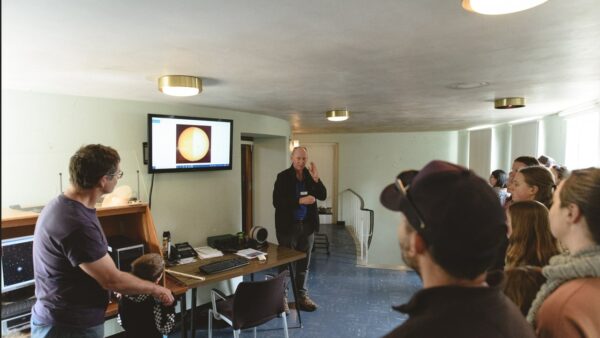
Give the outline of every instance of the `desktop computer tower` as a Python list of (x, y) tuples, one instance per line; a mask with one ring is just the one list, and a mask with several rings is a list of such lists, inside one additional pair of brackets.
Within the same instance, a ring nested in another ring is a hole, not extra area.
[(144, 254), (144, 244), (136, 242), (124, 236), (113, 236), (108, 238), (109, 248), (109, 253), (118, 269), (122, 271), (129, 272), (131, 271), (131, 263), (136, 259)]

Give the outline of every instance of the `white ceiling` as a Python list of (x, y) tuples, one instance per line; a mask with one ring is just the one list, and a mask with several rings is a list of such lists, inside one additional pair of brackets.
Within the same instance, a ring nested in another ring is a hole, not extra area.
[[(459, 0), (393, 0), (385, 1), (339, 0), (335, 1), (241, 0), (202, 1), (80, 0), (2, 0), (2, 88), (30, 91), (158, 102), (181, 103), (230, 109), (280, 117), (289, 120), (294, 133), (364, 132), (454, 130), (483, 124), (504, 122), (524, 117), (546, 115), (600, 98), (600, 0), (552, 0), (529, 11), (501, 16), (485, 16), (463, 11)], [(204, 77), (204, 92), (190, 99), (169, 97), (157, 91), (157, 78), (168, 73)], [(528, 104), (525, 109), (493, 110), (493, 99), (508, 96), (525, 96)], [(334, 123), (325, 121), (324, 111), (336, 108), (348, 108), (352, 113), (349, 121)], [(451, 89), (452, 83), (489, 81), (489, 86), (472, 89)]]

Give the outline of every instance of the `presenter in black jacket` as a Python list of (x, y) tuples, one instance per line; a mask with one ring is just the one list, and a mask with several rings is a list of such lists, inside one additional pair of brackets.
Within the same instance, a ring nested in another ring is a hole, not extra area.
[(307, 257), (297, 262), (295, 266), (296, 278), (296, 283), (299, 293), (298, 306), (301, 311), (315, 311), (318, 306), (308, 297), (307, 282), (309, 265), (314, 239), (314, 232), (319, 230), (319, 221), (316, 200), (326, 200), (326, 189), (321, 181), (315, 164), (311, 161), (310, 168), (306, 167), (308, 156), (306, 147), (296, 147), (292, 152), (291, 157), (292, 165), (287, 169), (279, 173), (276, 180), (273, 193), (273, 204), (275, 208), (275, 215), (276, 235), (280, 246), (292, 248), (306, 253)]

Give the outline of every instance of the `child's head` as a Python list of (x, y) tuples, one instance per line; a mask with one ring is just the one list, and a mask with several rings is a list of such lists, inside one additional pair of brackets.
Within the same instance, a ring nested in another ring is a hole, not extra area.
[(158, 281), (162, 275), (164, 270), (164, 263), (163, 259), (161, 255), (156, 253), (150, 253), (142, 256), (138, 258), (132, 262), (132, 273), (136, 276), (142, 279), (154, 282)]

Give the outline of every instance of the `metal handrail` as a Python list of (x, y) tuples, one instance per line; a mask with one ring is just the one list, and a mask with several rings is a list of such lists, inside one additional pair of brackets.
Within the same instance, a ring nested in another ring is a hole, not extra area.
[(349, 188), (341, 192), (343, 193), (347, 191), (351, 193), (357, 197), (359, 199), (360, 203), (360, 210), (369, 212), (369, 217), (370, 221), (369, 228), (368, 243), (367, 248), (370, 248), (374, 230), (374, 210), (370, 209), (364, 207), (364, 199), (358, 193), (353, 190)]

